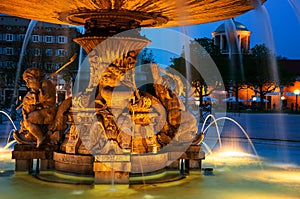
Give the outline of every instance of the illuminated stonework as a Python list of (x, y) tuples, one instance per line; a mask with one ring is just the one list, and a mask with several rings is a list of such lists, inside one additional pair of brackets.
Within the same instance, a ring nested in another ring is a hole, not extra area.
[[(22, 0), (12, 0), (8, 1), (0, 1), (0, 12), (5, 14), (47, 22), (58, 24), (84, 24), (91, 16), (100, 18), (107, 14), (115, 16), (114, 18), (119, 18), (120, 15), (124, 16), (128, 16), (127, 19), (133, 16), (140, 23), (142, 27), (156, 26), (163, 27), (167, 27), (185, 25), (191, 25), (217, 21), (234, 17), (242, 14), (250, 10), (254, 9), (256, 1), (250, 0), (190, 0), (182, 1), (176, 0), (172, 1), (158, 0), (95, 0), (50, 1)], [(265, 3), (265, 0), (260, 1)], [(114, 17), (108, 17), (111, 19)]]
[[(196, 162), (195, 168), (201, 169), (201, 161), (204, 157), (200, 144), (203, 138), (203, 134), (197, 135), (197, 122), (193, 115), (187, 112), (178, 97), (182, 89), (182, 85), (175, 76), (162, 70), (154, 62), (150, 66), (154, 80), (153, 85), (154, 90), (152, 94), (140, 91), (136, 86), (134, 80), (134, 68), (137, 61), (137, 55), (150, 41), (140, 35), (139, 30), (143, 27), (166, 27), (199, 24), (231, 18), (244, 13), (254, 8), (253, 0), (189, 0), (185, 1), (143, 0), (101, 0), (41, 1), (37, 3), (36, 0), (12, 0), (0, 2), (0, 12), (7, 14), (51, 23), (79, 25), (84, 26), (86, 30), (85, 34), (75, 39), (87, 52), (90, 65), (90, 80), (86, 90), (73, 97), (72, 106), (68, 113), (70, 127), (64, 136), (58, 136), (59, 140), (55, 139), (54, 147), (48, 147), (46, 139), (37, 139), (37, 148), (26, 147), (26, 136), (18, 143), (25, 146), (16, 146), (12, 156), (16, 159), (16, 171), (22, 171), (28, 169), (32, 164), (32, 159), (43, 159), (43, 169), (52, 169), (79, 174), (95, 174), (95, 183), (109, 183), (111, 179), (111, 173), (115, 172), (115, 183), (129, 183), (129, 173), (155, 172), (162, 167), (179, 168), (181, 163), (180, 159), (186, 159)], [(162, 77), (161, 72), (178, 82), (175, 90), (170, 89), (168, 80)], [(147, 162), (146, 167), (141, 172), (139, 165), (141, 161)], [(112, 161), (116, 167), (111, 168)], [(141, 154), (145, 156), (138, 156), (134, 154)]]

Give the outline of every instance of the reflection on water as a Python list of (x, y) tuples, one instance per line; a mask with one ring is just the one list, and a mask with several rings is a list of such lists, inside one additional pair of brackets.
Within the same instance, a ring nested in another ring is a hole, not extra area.
[[(11, 175), (0, 175), (0, 188), (1, 198), (37, 198), (42, 196), (44, 198), (99, 198), (115, 198), (119, 197), (126, 198), (201, 198), (220, 199), (251, 198), (294, 199), (299, 198), (300, 192), (300, 167), (296, 164), (273, 163), (266, 158), (262, 158), (244, 151), (245, 147), (241, 146), (240, 151), (236, 150), (232, 151), (224, 141), (222, 151), (215, 152), (206, 157), (203, 163), (203, 168), (213, 168), (213, 175), (204, 175), (199, 171), (192, 171), (190, 176), (183, 180), (177, 182), (160, 184), (136, 185), (115, 185), (115, 189), (111, 191), (111, 185), (99, 185), (95, 186), (87, 185), (73, 185), (52, 183), (41, 181), (31, 176), (19, 174)], [(0, 165), (1, 170), (14, 170), (14, 164), (11, 159), (11, 151), (3, 149), (0, 153), (1, 160)], [(289, 149), (299, 152), (300, 148), (294, 146)]]

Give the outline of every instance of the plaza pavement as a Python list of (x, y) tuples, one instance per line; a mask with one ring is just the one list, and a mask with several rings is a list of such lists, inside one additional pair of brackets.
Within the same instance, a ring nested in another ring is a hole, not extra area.
[[(300, 114), (271, 113), (240, 113), (242, 114), (227, 113), (227, 117), (233, 119), (241, 125), (248, 134), (250, 138), (257, 139), (267, 139), (282, 140), (295, 141), (300, 142)], [(231, 135), (233, 131), (241, 133), (236, 135), (238, 137), (244, 137), (243, 133), (240, 131), (238, 126), (229, 120), (225, 119), (224, 128), (222, 128), (222, 136), (226, 137)], [(0, 124), (0, 138), (7, 138), (8, 133), (14, 128), (10, 121), (5, 117), (7, 116), (2, 115), (2, 124)], [(14, 122), (18, 130), (19, 128), (21, 119), (19, 115)]]

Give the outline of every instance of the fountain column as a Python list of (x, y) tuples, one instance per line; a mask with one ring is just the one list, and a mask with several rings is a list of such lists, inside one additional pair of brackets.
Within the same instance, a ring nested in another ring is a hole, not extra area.
[[(129, 183), (129, 174), (131, 170), (131, 163), (130, 158), (131, 144), (136, 139), (129, 134), (133, 131), (131, 124), (123, 126), (117, 125), (117, 120), (123, 117), (122, 111), (128, 108), (131, 99), (136, 97), (134, 95), (137, 89), (135, 85), (134, 74), (134, 69), (136, 62), (137, 55), (150, 41), (139, 34), (139, 23), (132, 20), (124, 19), (115, 24), (110, 19), (108, 24), (101, 19), (94, 18), (86, 21), (85, 26), (86, 29), (85, 34), (75, 40), (87, 53), (90, 66), (90, 79), (87, 87), (83, 93), (74, 97), (70, 111), (70, 129), (61, 147), (63, 153), (55, 153), (54, 157), (57, 167), (62, 171), (73, 170), (75, 171), (79, 169), (74, 167), (80, 166), (86, 174), (94, 173), (95, 183), (108, 184), (112, 182), (119, 184)], [(65, 160), (64, 152), (73, 158), (78, 160), (77, 165), (73, 165), (69, 164), (70, 160)], [(127, 123), (132, 120), (129, 113), (123, 120)], [(137, 153), (145, 152), (144, 145)], [(87, 156), (88, 160), (84, 161), (80, 156)]]

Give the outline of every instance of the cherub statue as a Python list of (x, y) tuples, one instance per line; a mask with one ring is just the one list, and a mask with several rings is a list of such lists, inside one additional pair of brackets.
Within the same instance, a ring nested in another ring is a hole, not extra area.
[[(46, 79), (43, 72), (39, 69), (35, 68), (27, 68), (23, 74), (23, 78), (29, 90), (25, 97), (23, 98), (23, 102), (19, 108), (22, 107), (23, 120), (21, 122), (21, 127), (20, 132), (16, 132), (14, 136), (18, 143), (24, 144), (29, 143), (34, 143), (36, 140), (36, 147), (38, 148), (44, 142), (47, 137), (47, 131), (50, 137), (56, 137), (50, 134), (61, 128), (56, 125), (57, 121), (62, 121), (63, 115), (64, 111), (60, 111), (60, 116), (56, 115), (57, 111), (56, 104), (56, 92), (55, 87), (50, 80)], [(65, 102), (64, 109), (68, 109), (71, 104)], [(58, 140), (50, 140), (55, 143)], [(62, 125), (65, 126), (62, 122), (58, 122)], [(48, 132), (50, 130), (52, 132)]]

